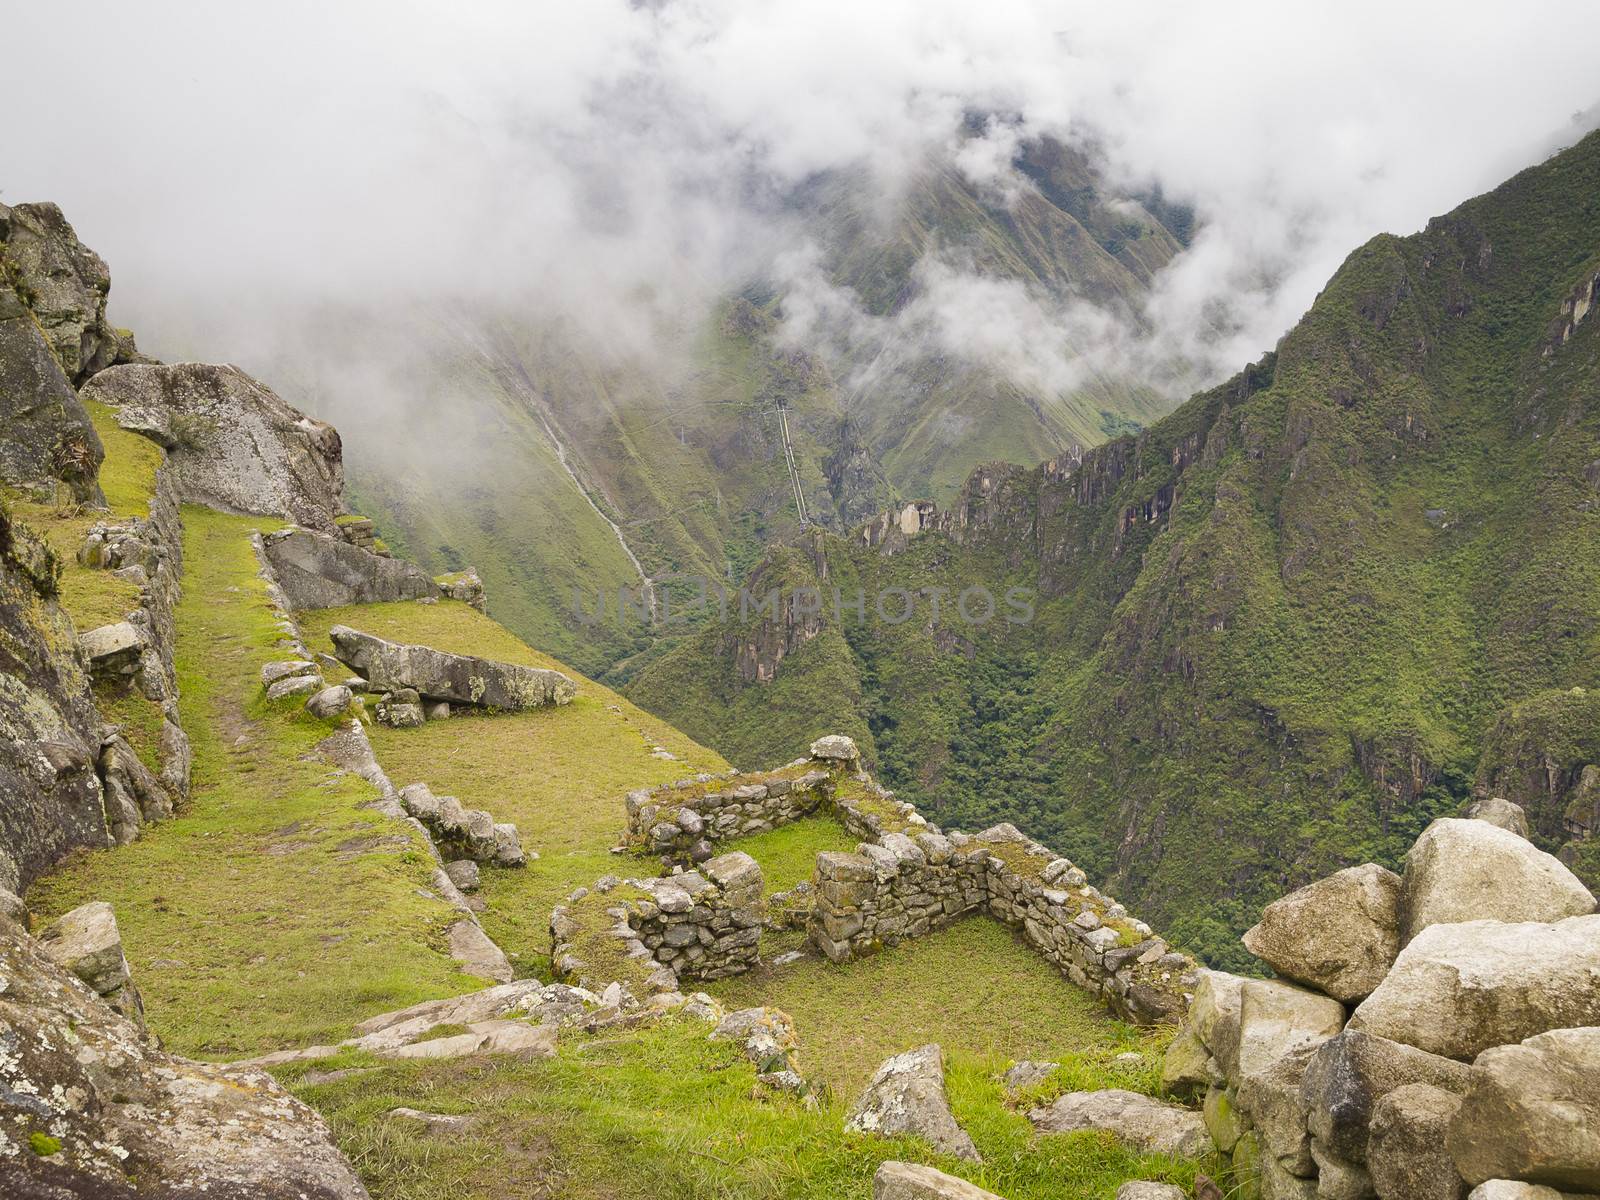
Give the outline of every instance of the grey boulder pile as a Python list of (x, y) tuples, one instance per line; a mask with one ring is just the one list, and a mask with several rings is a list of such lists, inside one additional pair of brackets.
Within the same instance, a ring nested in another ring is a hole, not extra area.
[(1215, 1146), (1232, 1157), (1236, 1175), (1261, 1200), (1468, 1200), (1517, 1200), (1600, 1193), (1600, 921), (1594, 896), (1561, 863), (1520, 836), (1527, 823), (1515, 804), (1480, 801), (1466, 818), (1436, 820), (1417, 841), (1399, 876), (1371, 864), (1342, 871), (1275, 902), (1244, 942), (1283, 978), (1257, 981), (1209, 971), (1196, 988), (1187, 1023), (1169, 1049), (1165, 1082), (1176, 1091), (1205, 1096), (1204, 1119)]

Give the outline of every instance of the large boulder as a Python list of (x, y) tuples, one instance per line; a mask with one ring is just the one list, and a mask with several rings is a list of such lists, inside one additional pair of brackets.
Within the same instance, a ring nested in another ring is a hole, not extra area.
[(1423, 1083), (1402, 1085), (1381, 1098), (1373, 1107), (1365, 1161), (1379, 1200), (1463, 1200), (1467, 1187), (1457, 1172), (1446, 1145), (1449, 1126), (1461, 1103), (1461, 1095)]
[(971, 1161), (981, 1161), (971, 1138), (957, 1123), (950, 1110), (945, 1088), (942, 1049), (936, 1044), (929, 1044), (894, 1056), (882, 1063), (850, 1111), (845, 1128), (887, 1136), (911, 1136), (923, 1139), (940, 1151)]
[[(1493, 1047), (1480, 1054), (1471, 1068), (1471, 1085), (1450, 1130), (1449, 1148), (1461, 1175), (1475, 1185), (1496, 1178), (1513, 1178), (1581, 1192), (1600, 1192), (1600, 1027), (1555, 1029), (1513, 1045)], [(1591, 987), (1600, 992), (1599, 972), (1591, 979)]]
[(1212, 1150), (1212, 1142), (1199, 1113), (1121, 1088), (1097, 1091), (1067, 1093), (1046, 1106), (1029, 1111), (1028, 1118), (1040, 1133), (1060, 1133), (1093, 1130), (1105, 1130), (1138, 1152), (1198, 1158)]
[(1196, 983), (1188, 1019), (1188, 1027), (1221, 1067), (1226, 1076), (1237, 1079), (1242, 989), (1246, 981), (1244, 977), (1213, 970), (1202, 970)]
[(971, 1183), (928, 1166), (894, 1161), (886, 1161), (880, 1164), (873, 1181), (873, 1200), (1001, 1200), (998, 1196)]
[(427, 698), (504, 710), (518, 710), (569, 703), (577, 691), (574, 682), (560, 672), (445, 652), (424, 646), (399, 644), (337, 624), (329, 633), (339, 658), (367, 680), (374, 691), (392, 692), (410, 688)]
[(1508, 799), (1498, 797), (1475, 799), (1462, 812), (1462, 818), (1487, 822), (1524, 838), (1531, 836), (1525, 809)]
[(415, 563), (370, 552), (338, 537), (301, 527), (269, 534), (263, 540), (264, 551), (278, 582), (295, 610), (302, 610), (417, 599), (438, 595), (439, 585)]
[(1368, 1128), (1377, 1100), (1406, 1084), (1423, 1083), (1458, 1093), (1465, 1091), (1470, 1070), (1465, 1064), (1358, 1030), (1346, 1030), (1319, 1046), (1307, 1066), (1301, 1094), (1308, 1111), (1308, 1127), (1313, 1137), (1332, 1153), (1349, 1162), (1362, 1163), (1366, 1160)]
[(1281, 976), (1311, 986), (1342, 1002), (1361, 1000), (1379, 985), (1399, 951), (1400, 877), (1374, 863), (1342, 870), (1267, 905), (1260, 922), (1244, 934), (1244, 945)]
[(1321, 1044), (1339, 1032), (1345, 1025), (1345, 1010), (1340, 1003), (1324, 995), (1274, 980), (1246, 980), (1241, 987), (1239, 1034), (1236, 1068), (1228, 1075), (1231, 1080), (1242, 1081), (1272, 1065), (1289, 1052), (1301, 1046)]
[(1480, 921), (1428, 927), (1403, 950), (1383, 984), (1353, 1012), (1350, 1027), (1452, 1058), (1471, 1060), (1488, 1048), (1518, 1042), (1547, 1030), (1600, 1024), (1600, 916), (1582, 916), (1551, 924)]
[(53, 491), (53, 479), (65, 481), (78, 502), (93, 503), (101, 499), (96, 479), (105, 452), (85, 408), (26, 307), (9, 287), (0, 282), (0, 483), (24, 488), (45, 485)]
[(231, 365), (185, 363), (169, 365), (135, 364), (112, 367), (96, 375), (83, 389), (83, 395), (113, 407), (120, 424), (155, 440), (168, 449), (168, 465), (183, 499), (237, 512), (283, 517), (305, 526), (331, 530), (343, 507), (342, 445), (336, 429), (292, 407), (266, 387)]
[[(196, 1062), (166, 1054), (140, 1026), (112, 1010), (83, 981), (57, 964), (18, 926), (0, 918), (0, 1029), (5, 1029), (5, 1053), (0, 1054), (0, 1122), (13, 1153), (0, 1157), (0, 1196), (133, 1196), (135, 1180), (138, 1195), (250, 1197), (260, 1200), (365, 1200), (366, 1194), (355, 1173), (334, 1146), (325, 1123), (263, 1070)], [(14, 1147), (36, 1133), (53, 1138), (60, 1145), (47, 1159)]]
[(1254, 1128), (1260, 1155), (1285, 1175), (1302, 1178), (1313, 1177), (1316, 1173), (1311, 1151), (1307, 1104), (1302, 1088), (1307, 1067), (1319, 1048), (1316, 1044), (1306, 1044), (1289, 1051), (1268, 1068), (1255, 1072), (1240, 1083), (1237, 1096), (1237, 1109), (1248, 1118)]
[(1490, 919), (1507, 922), (1552, 921), (1595, 913), (1597, 900), (1560, 860), (1537, 849), (1523, 837), (1482, 820), (1442, 818), (1433, 822), (1414, 844), (1406, 858), (1402, 896), (1403, 940), (1408, 942), (1431, 925)]
[(55, 203), (24, 203), (9, 209), (0, 206), (0, 237), (11, 272), (21, 288), (33, 318), (68, 378), (76, 385), (115, 361), (122, 350), (121, 337), (108, 325), (105, 315), (111, 277), (104, 261), (80, 241)]

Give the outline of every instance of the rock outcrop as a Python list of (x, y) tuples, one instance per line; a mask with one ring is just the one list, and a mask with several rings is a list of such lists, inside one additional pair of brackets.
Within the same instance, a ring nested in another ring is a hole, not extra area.
[(1307, 984), (1342, 1002), (1360, 1001), (1379, 985), (1399, 951), (1401, 877), (1379, 866), (1368, 864), (1343, 870), (1267, 905), (1260, 922), (1243, 936), (1245, 946), (1285, 978)]
[(440, 587), (420, 566), (402, 559), (382, 556), (340, 537), (301, 527), (265, 535), (262, 545), (277, 581), (296, 611), (358, 604), (420, 599), (439, 595)]
[(58, 206), (49, 202), (21, 204), (8, 209), (0, 205), (0, 238), (9, 270), (24, 290), (23, 298), (56, 359), (72, 384), (78, 384), (116, 361), (126, 361), (134, 353), (131, 340), (110, 327), (106, 320), (106, 304), (111, 282), (108, 268), (100, 256), (82, 244)]
[(303, 414), (234, 366), (185, 363), (170, 365), (130, 364), (103, 370), (84, 386), (83, 395), (113, 407), (119, 424), (152, 438), (168, 450), (168, 464), (183, 500), (210, 505), (228, 511), (282, 517), (308, 527), (331, 531), (343, 507), (342, 444), (334, 427)]
[(1402, 895), (1403, 940), (1408, 942), (1432, 925), (1491, 919), (1504, 922), (1553, 921), (1595, 913), (1597, 900), (1560, 860), (1537, 849), (1523, 837), (1483, 820), (1443, 818), (1432, 823), (1407, 854)]
[(111, 1009), (86, 983), (60, 966), (16, 924), (0, 916), (0, 1027), (5, 1028), (5, 1053), (0, 1055), (0, 1195), (132, 1195), (135, 1179), (139, 1194), (245, 1196), (267, 1200), (365, 1200), (366, 1191), (335, 1146), (323, 1121), (262, 1070), (194, 1062), (164, 1053), (141, 1027)]
[(372, 691), (390, 692), (411, 688), (427, 699), (512, 711), (569, 703), (576, 693), (575, 683), (560, 672), (445, 652), (424, 646), (397, 644), (338, 624), (329, 632), (340, 660), (366, 679)]
[(1429, 926), (1402, 951), (1387, 979), (1352, 1014), (1350, 1027), (1466, 1062), (1492, 1047), (1514, 1043), (1550, 1029), (1600, 1025), (1600, 916), (1583, 916), (1551, 924), (1480, 921)]
[(850, 1112), (846, 1128), (888, 1136), (906, 1135), (921, 1138), (941, 1151), (973, 1162), (980, 1158), (970, 1136), (959, 1126), (950, 1110), (944, 1082), (944, 1062), (941, 1048), (934, 1043), (891, 1057), (881, 1064)]
[(1067, 1093), (1046, 1106), (1029, 1111), (1028, 1119), (1041, 1134), (1104, 1130), (1138, 1152), (1198, 1158), (1211, 1149), (1211, 1141), (1200, 1113), (1121, 1088), (1098, 1091)]
[(72, 625), (55, 600), (58, 564), (43, 542), (0, 510), (0, 798), (0, 887), (19, 894), (40, 872), (74, 847), (104, 847), (109, 841), (102, 786), (96, 771), (100, 724), (83, 661), (73, 653)]
[[(1512, 1178), (1579, 1192), (1600, 1192), (1600, 1025), (1587, 1027), (1550, 1030), (1513, 1045), (1494, 1046), (1478, 1056), (1470, 1071), (1470, 1087), (1450, 1128), (1449, 1148), (1458, 1170), (1468, 1183), (1477, 1184), (1496, 1178)], [(1599, 973), (1591, 985), (1600, 990)]]
[(21, 488), (41, 490), (53, 495), (55, 479), (67, 483), (74, 500), (92, 504), (101, 498), (96, 478), (105, 451), (84, 407), (25, 305), (0, 277), (0, 482)]

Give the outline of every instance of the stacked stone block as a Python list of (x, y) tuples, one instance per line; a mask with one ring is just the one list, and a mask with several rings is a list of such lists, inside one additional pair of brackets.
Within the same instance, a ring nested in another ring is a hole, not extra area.
[(836, 783), (831, 771), (808, 760), (799, 760), (774, 772), (751, 774), (701, 775), (662, 787), (632, 792), (626, 798), (627, 827), (626, 840), (629, 849), (662, 856), (678, 863), (706, 862), (718, 841), (764, 832), (812, 814), (832, 803)]

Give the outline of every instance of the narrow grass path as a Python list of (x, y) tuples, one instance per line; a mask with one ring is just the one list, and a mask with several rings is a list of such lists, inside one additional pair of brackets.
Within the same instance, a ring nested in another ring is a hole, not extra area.
[(112, 903), (152, 1027), (179, 1053), (215, 1058), (241, 1057), (279, 1048), (336, 1040), (367, 1015), (482, 985), (457, 973), (443, 946), (443, 930), (454, 910), (424, 892), (431, 874), (430, 859), (405, 827), (365, 807), (375, 792), (356, 777), (336, 773), (312, 752), (329, 727), (306, 717), (298, 705), (268, 706), (259, 685), (260, 665), (283, 654), (248, 535), (262, 520), (229, 516), (194, 507), (184, 509), (186, 576), (177, 618), (181, 710), (195, 753), (192, 801), (177, 817), (148, 827), (131, 846), (79, 855), (30, 890), (29, 903), (44, 919), (93, 899)]
[[(609, 854), (624, 830), (624, 796), (631, 789), (669, 782), (700, 772), (729, 769), (722, 758), (611, 691), (530, 647), (492, 619), (457, 601), (431, 603), (400, 602), (301, 613), (301, 626), (312, 649), (332, 650), (326, 631), (342, 623), (388, 639), (566, 672), (579, 684), (571, 705), (516, 714), (464, 714), (406, 731), (377, 726), (370, 733), (379, 759), (397, 787), (417, 781), (518, 826), (523, 847), (541, 856), (522, 869), (484, 871), (482, 925), (509, 955), (520, 974), (548, 978), (549, 914), (570, 892), (608, 873), (635, 874), (654, 871), (654, 864)], [(671, 759), (656, 756), (656, 746), (675, 756)]]

